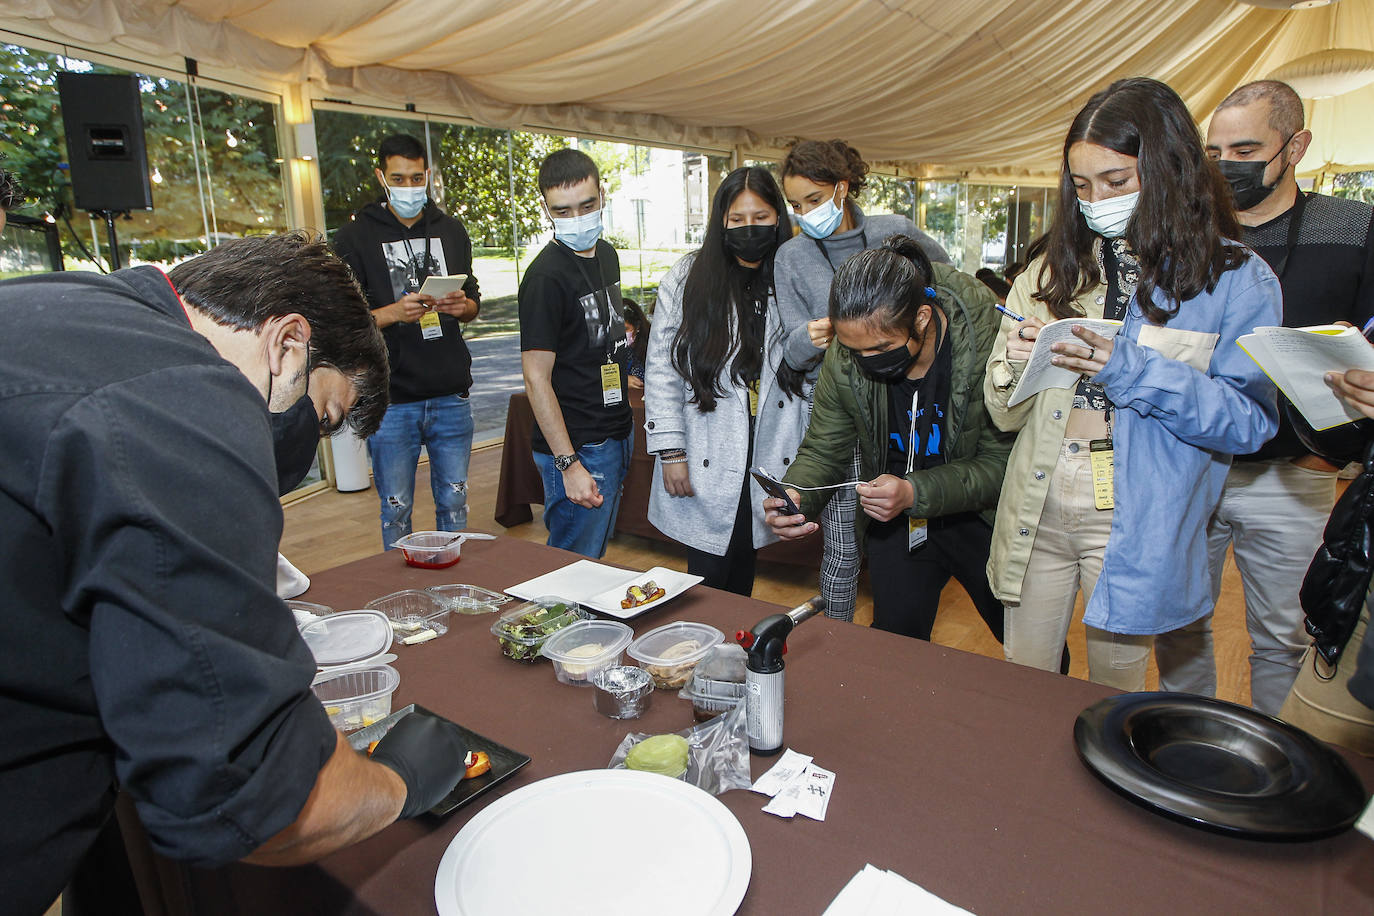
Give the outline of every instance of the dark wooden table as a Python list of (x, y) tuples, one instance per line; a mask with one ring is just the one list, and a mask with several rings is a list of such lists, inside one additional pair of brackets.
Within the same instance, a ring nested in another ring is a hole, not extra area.
[[(532, 521), (531, 504), (542, 504), (544, 496), (542, 481), (532, 456), (533, 412), (526, 393), (521, 392), (511, 395), (508, 411), (494, 519), (506, 528)], [(630, 396), (636, 440), (630, 469), (627, 475), (615, 530), (617, 534), (630, 534), (668, 543), (676, 543), (650, 523), (647, 516), (650, 489), (653, 484), (654, 459), (645, 449), (643, 428), (645, 418), (642, 390), (631, 389)], [(823, 539), (818, 534), (798, 542), (781, 542), (768, 545), (759, 552), (761, 561), (803, 566), (813, 571), (812, 579), (819, 569)]]
[[(746, 791), (727, 792), (720, 800), (738, 817), (751, 843), (754, 871), (741, 914), (818, 914), (866, 862), (894, 870), (948, 900), (980, 914), (1069, 913), (1374, 913), (1374, 842), (1355, 832), (1314, 843), (1266, 843), (1220, 836), (1174, 823), (1131, 804), (1097, 781), (1077, 759), (1071, 734), (1077, 712), (1114, 691), (1104, 687), (817, 616), (794, 631), (787, 660), (785, 741), (838, 775), (826, 822), (781, 819), (761, 812), (765, 797)], [(548, 663), (521, 665), (500, 656), (487, 616), (455, 617), (448, 635), (423, 645), (396, 648), (401, 681), (394, 705), (416, 702), (533, 758), (533, 762), (498, 789), (501, 794), (555, 774), (604, 767), (627, 731), (672, 732), (691, 726), (690, 703), (660, 690), (647, 717), (627, 724), (596, 714), (589, 689), (559, 685)], [(455, 834), (498, 793), (491, 793), (443, 820), (407, 821), (311, 867), (280, 869), (238, 866), (212, 871), (163, 868), (163, 913), (434, 914), (433, 881), (439, 861)], [(443, 571), (406, 568), (398, 553), (376, 556), (315, 576), (307, 599), (347, 609), (400, 588), (464, 582), (500, 590), (578, 559), (571, 554), (520, 540), (466, 543), (461, 564)], [(703, 620), (731, 634), (778, 610), (774, 605), (699, 587), (632, 622), (637, 634), (673, 619)], [(1351, 758), (1366, 785), (1374, 784), (1374, 761)], [(753, 761), (756, 779), (773, 761)]]

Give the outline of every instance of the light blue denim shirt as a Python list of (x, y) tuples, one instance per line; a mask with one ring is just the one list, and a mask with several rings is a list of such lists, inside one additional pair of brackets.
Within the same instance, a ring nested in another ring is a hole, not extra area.
[[(1262, 259), (1253, 254), (1241, 267), (1224, 273), (1214, 289), (1185, 302), (1163, 328), (1148, 322), (1133, 299), (1106, 366), (1096, 377), (1114, 404), (1115, 511), (1100, 578), (1085, 611), (1085, 623), (1108, 631), (1130, 634), (1157, 634), (1188, 624), (1213, 609), (1213, 598), (1205, 535), (1209, 519), (1218, 504), (1233, 455), (1251, 453), (1273, 436), (1277, 428), (1276, 387), (1235, 341), (1255, 327), (1281, 324), (1281, 290), (1277, 279)], [(1166, 298), (1157, 291), (1154, 301), (1163, 308)]]

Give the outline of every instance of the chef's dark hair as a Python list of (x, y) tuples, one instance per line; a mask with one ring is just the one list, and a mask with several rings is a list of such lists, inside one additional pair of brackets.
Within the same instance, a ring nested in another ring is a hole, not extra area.
[(377, 430), (388, 403), (389, 371), (385, 341), (372, 316), (367, 301), (348, 266), (333, 254), (323, 236), (303, 229), (288, 233), (247, 237), (223, 242), (208, 252), (175, 266), (168, 277), (185, 303), (208, 316), (221, 326), (254, 331), (271, 319), (293, 313), (302, 315), (310, 325), (309, 355), (311, 368), (333, 367), (351, 379), (358, 397), (346, 420), (360, 437), (367, 437)]
[(538, 183), (541, 194), (553, 188), (574, 185), (588, 178), (593, 179), (595, 184), (600, 184), (599, 171), (594, 160), (583, 151), (572, 148), (564, 148), (551, 153), (540, 166), (538, 177)]
[(830, 292), (829, 315), (832, 321), (861, 321), (880, 328), (913, 328), (921, 306), (935, 302), (932, 286), (933, 269), (928, 257), (915, 240), (905, 235), (894, 235), (885, 239), (879, 247), (858, 252), (846, 260), (835, 273)]

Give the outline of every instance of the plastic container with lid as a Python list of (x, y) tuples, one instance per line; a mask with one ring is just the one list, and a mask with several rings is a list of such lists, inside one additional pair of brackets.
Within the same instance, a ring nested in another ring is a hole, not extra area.
[(399, 684), (399, 673), (386, 664), (363, 667), (347, 667), (323, 671), (313, 680), (312, 690), (324, 706), (332, 725), (342, 731), (350, 731), (365, 727), (390, 715), (393, 695)]
[(344, 732), (361, 728), (390, 714), (392, 695), (399, 683), (399, 673), (380, 661), (392, 645), (393, 635), (391, 621), (378, 610), (355, 610), (335, 613), (303, 625), (300, 632), (321, 670), (312, 683), (312, 689), (324, 706), (332, 724)]
[(745, 697), (745, 665), (747, 657), (746, 649), (736, 643), (723, 643), (714, 647), (696, 666), (688, 683), (679, 692), (679, 697), (692, 701), (695, 721), (703, 722), (731, 709)]
[(445, 601), (453, 612), (462, 615), (472, 615), (496, 612), (498, 608), (511, 600), (510, 596), (476, 586), (463, 584), (452, 584), (427, 587), (425, 591), (430, 593)]
[(587, 687), (597, 672), (620, 663), (622, 654), (633, 638), (632, 627), (616, 621), (586, 620), (573, 623), (549, 636), (539, 651), (552, 661), (556, 678), (561, 683)]
[(390, 545), (402, 550), (407, 564), (415, 567), (431, 569), (445, 568), (459, 563), (464, 536), (455, 532), (433, 531), (413, 532)]
[(701, 623), (678, 621), (661, 626), (642, 635), (628, 646), (628, 655), (649, 672), (658, 689), (678, 689), (686, 684), (698, 662), (714, 647), (724, 642), (724, 634), (714, 627)]
[(370, 601), (364, 607), (382, 612), (392, 621), (392, 625), (402, 643), (412, 644), (434, 638), (447, 632), (450, 605), (437, 595), (425, 590), (405, 589)]
[(522, 603), (502, 613), (491, 627), (491, 631), (497, 638), (502, 653), (508, 658), (527, 663), (534, 663), (540, 659), (540, 651), (544, 643), (552, 634), (581, 620), (589, 619), (592, 615), (573, 601), (551, 596), (546, 596)]

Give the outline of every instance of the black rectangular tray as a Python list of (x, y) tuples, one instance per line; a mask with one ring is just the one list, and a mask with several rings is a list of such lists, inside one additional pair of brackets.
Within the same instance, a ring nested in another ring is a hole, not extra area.
[[(531, 758), (491, 740), (456, 723), (451, 723), (459, 730), (470, 752), (485, 751), (490, 757), (492, 766), (488, 772), (474, 778), (461, 780), (448, 795), (427, 813), (438, 816), (446, 815), (470, 802), (509, 777), (529, 762)], [(412, 711), (437, 718), (444, 718), (421, 706), (412, 704), (348, 736), (349, 744), (356, 750), (364, 752), (373, 741), (381, 740), (394, 724)]]

